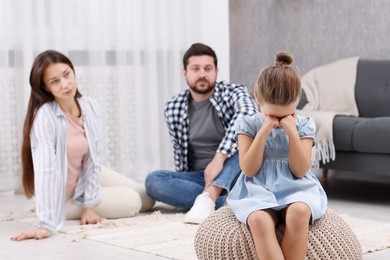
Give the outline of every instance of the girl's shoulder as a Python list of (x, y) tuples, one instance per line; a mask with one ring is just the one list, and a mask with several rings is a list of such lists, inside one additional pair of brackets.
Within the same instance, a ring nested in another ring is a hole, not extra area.
[(263, 119), (261, 115), (261, 113), (256, 113), (254, 114), (250, 115), (246, 115), (239, 117), (236, 121), (236, 126), (244, 124), (257, 125), (262, 123)]
[(304, 116), (302, 116), (298, 115), (297, 118), (297, 126), (301, 126), (301, 127), (308, 124), (313, 125), (315, 125), (314, 119), (310, 117)]
[(316, 131), (316, 126), (313, 118), (304, 116), (299, 116), (298, 114), (297, 119), (297, 128), (301, 138), (304, 137), (314, 136)]
[(261, 126), (263, 121), (263, 119), (260, 113), (256, 113), (252, 115), (246, 115), (238, 118), (235, 123), (235, 128), (236, 134), (240, 134), (241, 133), (246, 134), (254, 137)]

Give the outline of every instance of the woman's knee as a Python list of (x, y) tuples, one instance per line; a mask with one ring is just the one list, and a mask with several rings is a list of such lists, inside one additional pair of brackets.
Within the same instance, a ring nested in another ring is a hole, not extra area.
[(115, 218), (130, 217), (135, 215), (139, 213), (142, 206), (142, 202), (139, 193), (131, 189), (126, 187), (105, 187), (101, 189), (101, 193), (102, 199), (101, 203), (97, 207), (97, 212), (101, 217), (108, 218)]

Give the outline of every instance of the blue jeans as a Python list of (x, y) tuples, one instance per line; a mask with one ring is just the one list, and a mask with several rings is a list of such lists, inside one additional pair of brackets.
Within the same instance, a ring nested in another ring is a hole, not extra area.
[[(164, 170), (159, 170), (151, 173), (146, 177), (145, 185), (148, 195), (154, 199), (179, 208), (190, 208), (192, 207), (197, 196), (203, 192), (205, 185), (204, 174), (204, 170), (197, 171), (179, 172)], [(219, 174), (214, 180), (211, 185), (212, 185), (224, 188), (216, 202), (216, 208), (223, 206), (225, 202), (228, 193), (234, 185), (241, 171), (239, 164), (238, 152), (225, 161), (222, 171)]]

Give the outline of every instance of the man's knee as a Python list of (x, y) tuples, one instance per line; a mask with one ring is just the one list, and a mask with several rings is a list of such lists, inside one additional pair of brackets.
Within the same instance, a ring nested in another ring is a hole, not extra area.
[(147, 176), (145, 180), (145, 187), (147, 194), (153, 198), (155, 198), (156, 193), (159, 189), (158, 186), (162, 184), (161, 177), (161, 171), (154, 171)]

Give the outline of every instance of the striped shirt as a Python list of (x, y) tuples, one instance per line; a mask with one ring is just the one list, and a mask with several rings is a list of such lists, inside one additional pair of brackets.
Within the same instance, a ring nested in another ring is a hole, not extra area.
[[(67, 119), (57, 102), (52, 102), (48, 102), (41, 106), (36, 113), (30, 136), (34, 170), (35, 206), (40, 226), (48, 229), (51, 231), (57, 231), (64, 225), (66, 213), (65, 195), (68, 167), (66, 145)], [(73, 199), (73, 203), (82, 207), (92, 207), (100, 202), (100, 195), (99, 178), (100, 168), (98, 154), (98, 140), (100, 127), (99, 122), (100, 115), (98, 104), (94, 99), (86, 97), (82, 97), (78, 99), (81, 109), (81, 114), (83, 118), (85, 131), (88, 142), (89, 152), (84, 158), (82, 171), (76, 185)]]
[[(216, 152), (220, 152), (230, 156), (237, 152), (238, 146), (234, 138), (234, 123), (237, 118), (246, 115), (251, 115), (258, 112), (257, 106), (244, 85), (233, 84), (224, 81), (217, 82), (213, 94), (210, 99), (225, 129), (225, 135)], [(165, 105), (165, 121), (167, 123), (173, 146), (176, 171), (189, 171), (188, 162), (189, 125), (188, 108), (188, 100), (190, 96), (190, 92), (187, 88), (186, 90), (171, 98)]]

